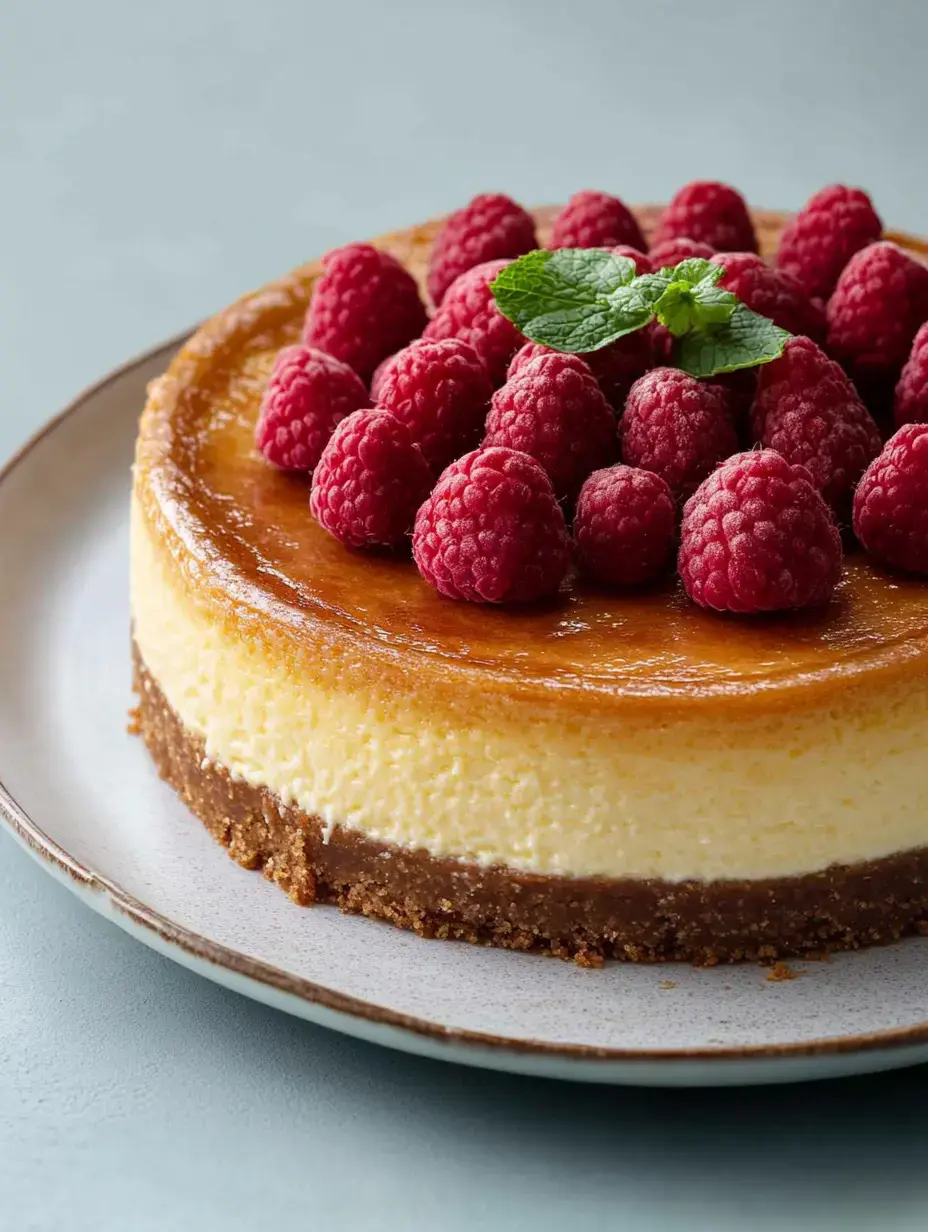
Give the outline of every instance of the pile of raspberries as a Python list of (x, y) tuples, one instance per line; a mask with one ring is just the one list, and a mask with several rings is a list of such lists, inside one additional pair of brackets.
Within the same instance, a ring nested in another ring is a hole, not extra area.
[(668, 365), (668, 335), (654, 325), (581, 357), (527, 341), (496, 308), (489, 285), (506, 264), (538, 246), (533, 216), (503, 194), (482, 194), (447, 219), (430, 252), (427, 308), (415, 279), (391, 256), (367, 244), (352, 244), (327, 254), (306, 317), (301, 343), (280, 351), (264, 394), (255, 439), (264, 459), (277, 468), (312, 473), (310, 508), (320, 525), (350, 548), (409, 549), (424, 580), (450, 598), (488, 603), (525, 603), (555, 594), (574, 570), (599, 586), (627, 587), (651, 584), (675, 564), (687, 596), (705, 608), (744, 614), (827, 603), (841, 576), (843, 547), (852, 537), (882, 566), (928, 575), (928, 267), (882, 235), (882, 223), (865, 192), (839, 185), (820, 190), (785, 227), (772, 263), (761, 259), (750, 212), (738, 191), (717, 182), (693, 182), (679, 191), (662, 213), (649, 247), (635, 215), (613, 195), (589, 191), (576, 193), (554, 220), (549, 247), (598, 247), (632, 258), (640, 275), (697, 255), (723, 266), (721, 285), (792, 334), (780, 358), (756, 368), (699, 381)]

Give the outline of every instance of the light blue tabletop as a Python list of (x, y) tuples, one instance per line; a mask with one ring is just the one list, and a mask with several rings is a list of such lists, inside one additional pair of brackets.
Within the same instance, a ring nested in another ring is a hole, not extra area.
[[(525, 0), (326, 0), (155, 0), (7, 0), (0, 4), (0, 457), (107, 368), (324, 248), (454, 208), (482, 188), (501, 188), (525, 201), (558, 200), (579, 187), (604, 187), (632, 200), (658, 200), (695, 175), (731, 179), (758, 203), (792, 208), (832, 179), (865, 184), (891, 223), (928, 233), (927, 6), (919, 0), (620, 2)], [(0, 1230), (334, 1228), (350, 1231), (622, 1229), (646, 1232), (771, 1232), (782, 1229), (900, 1232), (928, 1227), (928, 1070), (794, 1089), (689, 1093), (584, 1088), (484, 1074), (392, 1054), (313, 1028), (223, 991), (157, 957), (87, 910), (0, 835)]]

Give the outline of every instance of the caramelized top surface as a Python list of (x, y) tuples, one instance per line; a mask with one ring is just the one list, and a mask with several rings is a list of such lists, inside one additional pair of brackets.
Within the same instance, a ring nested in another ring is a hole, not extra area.
[[(796, 698), (796, 690), (837, 687), (864, 671), (892, 674), (924, 669), (928, 658), (928, 584), (881, 573), (860, 556), (849, 558), (836, 598), (824, 610), (776, 617), (737, 618), (705, 613), (687, 601), (676, 581), (642, 593), (605, 593), (571, 580), (557, 601), (526, 609), (472, 605), (443, 599), (420, 579), (411, 561), (348, 551), (319, 528), (309, 514), (307, 481), (272, 471), (253, 451), (253, 432), (261, 391), (278, 348), (296, 339), (318, 265), (313, 263), (226, 310), (196, 333), (151, 392), (140, 441), (138, 490), (147, 513), (198, 588), (234, 616), (256, 612), (308, 651), (323, 644), (386, 666), (400, 658), (420, 672), (475, 679), (480, 688), (506, 687), (530, 694), (574, 692), (614, 699), (659, 698), (687, 701), (720, 696)], [(420, 276), (436, 223), (377, 240)], [(757, 211), (758, 229), (768, 250), (775, 240), (781, 217)], [(543, 229), (550, 212), (539, 211)], [(646, 226), (654, 212), (642, 210)]]

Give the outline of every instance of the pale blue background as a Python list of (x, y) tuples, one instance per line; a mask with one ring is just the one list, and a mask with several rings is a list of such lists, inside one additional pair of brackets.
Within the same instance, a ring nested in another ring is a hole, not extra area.
[[(732, 179), (756, 202), (792, 208), (830, 179), (864, 183), (892, 223), (928, 232), (927, 6), (919, 0), (659, 3), (396, 0), (277, 0), (0, 0), (0, 456), (104, 370), (319, 250), (452, 208), (481, 188), (501, 188), (527, 201), (558, 199), (580, 187), (607, 187), (631, 199), (659, 199), (696, 174)], [(914, 1230), (928, 1227), (928, 1071), (813, 1087), (737, 1093), (656, 1093), (576, 1088), (465, 1071), (391, 1054), (306, 1026), (224, 992), (156, 957), (86, 910), (0, 836), (0, 1228), (5, 1229), (247, 1229), (263, 1227), (454, 1232), (473, 1229), (626, 1229), (663, 1232)]]

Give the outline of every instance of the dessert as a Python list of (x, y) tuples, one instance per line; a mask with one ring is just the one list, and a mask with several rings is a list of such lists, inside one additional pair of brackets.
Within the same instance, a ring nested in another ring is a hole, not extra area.
[[(312, 263), (237, 303), (200, 328), (153, 386), (140, 428), (132, 506), (132, 621), (141, 732), (159, 771), (237, 861), (262, 869), (300, 904), (327, 901), (428, 935), (542, 950), (594, 964), (604, 957), (705, 962), (776, 957), (892, 940), (928, 921), (928, 586), (919, 575), (888, 572), (856, 547), (842, 553), (831, 511), (808, 471), (769, 451), (722, 461), (685, 506), (682, 569), (699, 601), (669, 572), (637, 587), (608, 590), (608, 566), (588, 578), (568, 570), (568, 508), (558, 503), (542, 462), (502, 441), (453, 461), (418, 510), (415, 549), (432, 586), (403, 552), (350, 549), (310, 515), (310, 474), (269, 465), (255, 447), (256, 422), (280, 352), (297, 346), (321, 263)], [(712, 511), (751, 481), (750, 467), (760, 467), (778, 518), (791, 519), (789, 499), (811, 519), (801, 560), (788, 555), (785, 581), (749, 588), (736, 527), (717, 549)], [(511, 321), (494, 314), (487, 282), (507, 261), (496, 255), (446, 288), (426, 338), (462, 338), (481, 356), (497, 389), (523, 337)], [(586, 530), (632, 543), (641, 525), (660, 525), (660, 550), (635, 578), (653, 577), (667, 556), (670, 485), (606, 481), (592, 457), (577, 540), (594, 560)], [(702, 189), (678, 201), (660, 236), (669, 244), (701, 203), (718, 204), (719, 219), (689, 238), (706, 245), (731, 231), (773, 254), (784, 219), (754, 210), (748, 235), (737, 201)], [(342, 513), (341, 458), (368, 466), (356, 440), (374, 413), (357, 407), (334, 426), (317, 471), (333, 525), (368, 525)], [(403, 309), (375, 341), (355, 335), (352, 353), (364, 382), (413, 335), (418, 310), (403, 283)], [(436, 223), (377, 240), (425, 288)], [(741, 617), (713, 612), (716, 562), (723, 547), (739, 565), (737, 602), (793, 610)], [(412, 411), (392, 440), (414, 487), (422, 473)], [(435, 588), (458, 586), (464, 573), (473, 597), (530, 599), (520, 606), (454, 601)], [(282, 431), (313, 442), (309, 413), (296, 400)], [(451, 526), (469, 517), (493, 533), (463, 550)], [(599, 510), (611, 499), (646, 501), (629, 524)], [(494, 504), (497, 481), (513, 497), (517, 480), (521, 514)], [(386, 280), (402, 283), (391, 262), (380, 262), (370, 299)], [(535, 212), (540, 243), (550, 237), (553, 211)], [(315, 328), (335, 330), (338, 304), (328, 303)], [(710, 390), (700, 401), (719, 417), (729, 402)], [(635, 211), (645, 236), (654, 235), (657, 211)], [(523, 381), (546, 356), (530, 354), (512, 380)], [(557, 368), (576, 385), (584, 360)], [(518, 516), (530, 517), (523, 537), (510, 532)], [(873, 496), (861, 516), (882, 516)]]

